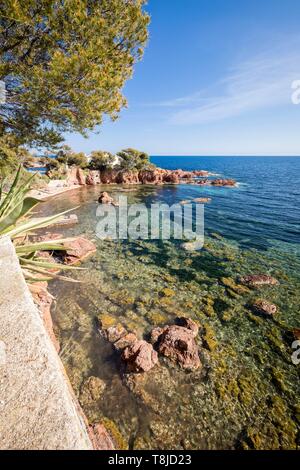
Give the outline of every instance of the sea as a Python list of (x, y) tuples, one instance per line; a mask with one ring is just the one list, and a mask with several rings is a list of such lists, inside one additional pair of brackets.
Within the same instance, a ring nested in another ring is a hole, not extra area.
[[(206, 170), (221, 178), (234, 178), (237, 182), (236, 187), (219, 187), (194, 185), (134, 186), (105, 186), (85, 187), (62, 194), (41, 205), (40, 214), (47, 215), (73, 208), (80, 222), (72, 227), (52, 228), (67, 237), (81, 235), (95, 241), (97, 252), (81, 264), (84, 270), (68, 272), (64, 275), (81, 282), (75, 284), (55, 279), (48, 284), (55, 299), (51, 310), (56, 335), (60, 343), (60, 356), (79, 401), (90, 423), (103, 423), (113, 439), (117, 449), (298, 449), (300, 445), (300, 356), (297, 352), (296, 335), (300, 328), (300, 157), (226, 157), (152, 156), (151, 161), (163, 169)], [(96, 235), (98, 199), (100, 191), (106, 190), (115, 198), (125, 194), (130, 202), (146, 203), (163, 202), (170, 204), (201, 197), (211, 198), (204, 208), (205, 242), (201, 250), (185, 250), (181, 240), (99, 240)], [(199, 333), (196, 338), (201, 365), (197, 370), (188, 370), (159, 354), (159, 363), (146, 373), (128, 373), (121, 355), (101, 333), (109, 327), (120, 325), (148, 342), (153, 328), (176, 324), (178, 317), (189, 317), (199, 325)], [(276, 278), (279, 284), (252, 289), (241, 285), (240, 277), (251, 274), (267, 274)], [(259, 299), (277, 306), (274, 316), (263, 315), (252, 307)]]

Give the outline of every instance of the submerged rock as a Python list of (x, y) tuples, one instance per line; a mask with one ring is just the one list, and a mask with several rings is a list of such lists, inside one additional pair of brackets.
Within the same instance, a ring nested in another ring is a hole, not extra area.
[(115, 349), (120, 351), (131, 345), (137, 341), (137, 336), (133, 333), (130, 332), (121, 337), (121, 338), (114, 343), (114, 347)]
[(150, 334), (150, 342), (153, 344), (157, 343), (161, 335), (163, 334), (166, 329), (166, 328), (157, 327), (153, 329)]
[(120, 324), (117, 324), (119, 325), (109, 327), (109, 328), (102, 330), (100, 330), (100, 334), (108, 341), (112, 343), (116, 342), (126, 335), (127, 333), (126, 329)]
[(279, 281), (273, 277), (269, 275), (261, 274), (257, 275), (249, 275), (240, 277), (239, 280), (240, 283), (250, 287), (253, 287), (265, 285), (278, 285)]
[[(183, 368), (192, 370), (201, 367), (201, 364), (198, 352), (198, 348), (195, 342), (195, 326), (191, 329), (181, 326), (174, 325), (168, 326), (162, 329), (155, 328), (151, 334), (151, 340), (157, 342), (158, 352), (163, 355), (176, 362)], [(191, 321), (187, 319), (186, 320)]]
[(294, 328), (293, 331), (293, 335), (296, 340), (300, 340), (300, 328)]
[[(77, 263), (83, 260), (96, 251), (96, 245), (91, 241), (83, 237), (79, 237), (74, 238), (70, 238), (63, 242), (64, 250), (55, 251), (55, 255), (54, 258), (59, 260), (69, 265)], [(40, 242), (57, 241), (63, 239), (63, 235), (58, 233), (46, 233), (40, 236), (36, 236), (32, 238), (32, 242)], [(53, 259), (52, 254), (53, 250), (48, 251), (39, 252), (39, 256), (46, 257), (51, 261)], [(58, 270), (57, 265), (54, 267)]]
[(101, 192), (99, 196), (98, 201), (101, 204), (114, 204), (114, 200), (113, 199), (108, 193), (104, 191), (105, 192)]
[(70, 240), (66, 243), (66, 250), (63, 256), (63, 260), (66, 264), (71, 265), (79, 262), (86, 258), (90, 255), (96, 251), (96, 245), (88, 239), (82, 237), (78, 237)]
[(86, 406), (91, 404), (91, 403), (100, 399), (102, 394), (106, 387), (105, 382), (98, 377), (94, 376), (90, 376), (83, 382), (81, 387), (79, 399), (81, 406)]
[(129, 346), (125, 348), (122, 355), (122, 359), (126, 364), (126, 372), (146, 372), (153, 368), (158, 362), (158, 356), (152, 345), (144, 340), (140, 340), (135, 342)]
[(194, 337), (196, 337), (198, 335), (199, 331), (199, 327), (197, 324), (197, 323), (190, 319), (185, 317), (180, 317), (176, 320), (179, 325), (188, 329), (192, 332)]
[(54, 227), (66, 226), (76, 224), (78, 223), (78, 216), (75, 214), (70, 214), (72, 215), (62, 217), (62, 218), (50, 225)]
[(268, 316), (272, 316), (276, 313), (277, 309), (276, 305), (273, 304), (265, 300), (261, 299), (258, 299), (254, 301), (254, 302), (251, 306), (252, 310), (256, 313), (263, 314)]

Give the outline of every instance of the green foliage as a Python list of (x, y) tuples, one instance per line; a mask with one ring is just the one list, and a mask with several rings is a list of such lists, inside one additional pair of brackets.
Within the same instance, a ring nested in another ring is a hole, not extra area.
[(42, 161), (47, 170), (47, 171), (58, 170), (61, 166), (60, 160), (53, 158), (46, 157), (42, 159)]
[(91, 154), (91, 159), (89, 163), (89, 168), (93, 170), (102, 170), (107, 169), (112, 167), (114, 159), (115, 158), (111, 153), (98, 150), (100, 151), (93, 151)]
[(0, 176), (2, 177), (8, 174), (17, 169), (20, 163), (26, 163), (31, 157), (30, 153), (23, 147), (19, 146), (17, 140), (13, 134), (7, 134), (0, 136)]
[(132, 148), (128, 148), (121, 151), (116, 154), (121, 158), (120, 165), (121, 169), (132, 170), (140, 170), (148, 168), (151, 164), (150, 163), (148, 154)]
[(132, 76), (134, 63), (141, 58), (147, 40), (149, 17), (143, 10), (145, 0), (2, 0), (0, 4), (0, 79), (5, 81), (7, 91), (5, 104), (1, 105), (0, 136), (11, 131), (21, 142), (37, 146), (57, 146), (60, 141), (62, 132), (77, 131), (83, 133), (102, 123), (104, 114), (115, 120), (126, 101), (121, 91), (126, 81)]
[(57, 162), (72, 166), (72, 165), (77, 166), (81, 168), (85, 168), (88, 166), (88, 162), (85, 153), (83, 152), (75, 153), (70, 147), (66, 145), (65, 145), (58, 151), (57, 156)]
[(88, 162), (85, 153), (81, 152), (77, 153), (74, 153), (69, 157), (67, 162), (69, 166), (73, 166), (71, 165), (77, 166), (81, 168), (85, 168), (88, 166)]
[(74, 153), (72, 149), (67, 145), (62, 145), (58, 151), (57, 154), (57, 161), (61, 163), (65, 163), (65, 165), (68, 161), (68, 158)]

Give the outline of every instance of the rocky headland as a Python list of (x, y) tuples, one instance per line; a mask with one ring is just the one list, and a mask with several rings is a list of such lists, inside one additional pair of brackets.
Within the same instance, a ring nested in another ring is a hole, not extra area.
[[(235, 186), (236, 182), (232, 179), (210, 179), (211, 173), (203, 170), (185, 171), (180, 169), (170, 170), (158, 168), (143, 170), (128, 170), (116, 169), (94, 170), (84, 170), (78, 167), (72, 167), (68, 169), (64, 182), (66, 187), (75, 186), (106, 184), (150, 184), (154, 185), (173, 184), (185, 184), (223, 186)], [(51, 179), (51, 171), (47, 174)]]

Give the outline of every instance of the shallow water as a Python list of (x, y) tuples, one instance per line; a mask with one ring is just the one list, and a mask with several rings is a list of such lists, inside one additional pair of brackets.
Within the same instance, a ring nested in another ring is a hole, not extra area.
[[(101, 241), (95, 239), (97, 196), (101, 190), (118, 193), (119, 187), (84, 188), (66, 193), (43, 205), (43, 213), (51, 213), (80, 205), (76, 211), (80, 224), (63, 231), (65, 235), (84, 234), (97, 242), (97, 253), (82, 264), (87, 270), (71, 274), (83, 282), (79, 285), (52, 281), (50, 288), (57, 298), (52, 313), (61, 347), (61, 356), (75, 391), (90, 421), (103, 421), (117, 442), (118, 448), (156, 449), (295, 448), (299, 445), (300, 404), (299, 399), (299, 367), (291, 363), (292, 340), (291, 328), (300, 327), (299, 309), (300, 301), (300, 262), (296, 220), (293, 213), (291, 199), (297, 189), (286, 184), (285, 203), (287, 208), (284, 214), (277, 208), (284, 188), (274, 190), (273, 201), (264, 199), (270, 188), (263, 189), (260, 204), (257, 179), (269, 179), (263, 164), (258, 162), (253, 167), (258, 175), (260, 164), (264, 176), (242, 177), (249, 163), (241, 162), (240, 171), (226, 159), (207, 163), (192, 159), (193, 168), (203, 168), (235, 178), (243, 184), (237, 188), (197, 188), (190, 186), (137, 187), (126, 194), (131, 202), (177, 201), (207, 195), (212, 197), (212, 203), (206, 206), (205, 217), (206, 236), (204, 249), (197, 252), (184, 252), (179, 241)], [(144, 339), (155, 325), (174, 324), (176, 317), (185, 315), (200, 323), (199, 345), (202, 370), (187, 373), (160, 356), (160, 363), (147, 374), (137, 374), (134, 380), (124, 380), (119, 356), (97, 332), (97, 318), (109, 324), (120, 323)], [(250, 273), (268, 273), (280, 280), (280, 285), (240, 293), (235, 283), (237, 275)], [(279, 310), (273, 320), (254, 315), (246, 305), (259, 296), (276, 304)], [(103, 380), (105, 387), (96, 399), (88, 395), (85, 381), (91, 375)], [(173, 161), (173, 167), (191, 169), (191, 162)], [(281, 173), (271, 166), (271, 171), (277, 181)], [(273, 214), (270, 219), (266, 210), (268, 205)], [(279, 230), (283, 223), (286, 230)]]

